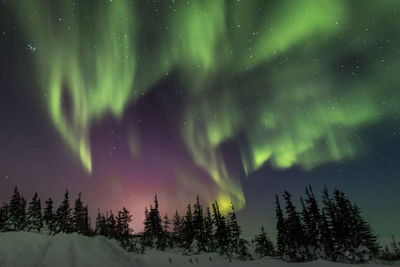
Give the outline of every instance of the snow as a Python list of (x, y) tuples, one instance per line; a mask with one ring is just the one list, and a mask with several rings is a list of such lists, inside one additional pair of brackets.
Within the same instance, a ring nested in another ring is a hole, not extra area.
[[(127, 252), (121, 248), (115, 240), (111, 240), (103, 237), (87, 237), (76, 234), (60, 234), (53, 236), (43, 234), (24, 232), (9, 232), (5, 233), (0, 233), (0, 267), (16, 267), (20, 266), (45, 267), (64, 267), (114, 266), (118, 267), (129, 266), (200, 266), (231, 266), (235, 267), (260, 266), (275, 266), (280, 267), (289, 266), (293, 266), (311, 267), (315, 266), (338, 267), (349, 267), (349, 264), (343, 264), (328, 262), (320, 260), (312, 262), (302, 263), (285, 263), (279, 260), (270, 258), (265, 258), (252, 261), (244, 261), (229, 260), (215, 253), (186, 256), (182, 255), (182, 251), (178, 249), (171, 250), (167, 252), (162, 252), (154, 250), (147, 250), (144, 255), (140, 255)], [(387, 264), (370, 263), (361, 266), (370, 267), (387, 266)], [(400, 262), (396, 262), (391, 266), (400, 266)]]

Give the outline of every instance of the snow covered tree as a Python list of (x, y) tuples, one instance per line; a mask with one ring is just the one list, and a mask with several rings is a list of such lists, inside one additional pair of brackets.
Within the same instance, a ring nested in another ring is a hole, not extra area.
[(55, 216), (53, 210), (53, 202), (51, 198), (50, 198), (46, 201), (45, 202), (45, 206), (43, 214), (43, 227), (46, 232), (51, 233), (51, 234), (55, 232)]
[(117, 239), (122, 241), (123, 240), (128, 240), (130, 236), (132, 233), (132, 229), (130, 228), (130, 224), (132, 221), (132, 216), (128, 210), (124, 207), (123, 207), (122, 211), (119, 211), (116, 219)]
[(176, 210), (175, 214), (172, 219), (172, 238), (175, 243), (179, 245), (177, 246), (181, 246), (183, 241), (183, 220)]
[(116, 238), (116, 222), (115, 217), (111, 209), (110, 212), (106, 212), (106, 236), (109, 238)]
[[(392, 253), (391, 251), (390, 256), (389, 260), (400, 260), (400, 242), (397, 241), (393, 235), (392, 236), (392, 241), (390, 245), (391, 245)], [(388, 252), (388, 249), (387, 250)]]
[(28, 231), (40, 232), (40, 231), (42, 227), (42, 220), (41, 207), (41, 203), (40, 198), (39, 198), (37, 193), (35, 193), (32, 200), (29, 204), (28, 210), (27, 213), (27, 227), (26, 227)]
[(256, 245), (255, 252), (260, 258), (267, 256), (273, 256), (274, 254), (274, 246), (273, 244), (268, 237), (264, 230), (264, 227), (261, 227), (261, 233), (255, 237), (255, 241)]
[(127, 210), (124, 206), (122, 210), (118, 212), (118, 214), (116, 218), (116, 228), (115, 237), (119, 242), (122, 247), (129, 251), (134, 251), (136, 252), (138, 250), (135, 240), (132, 239), (132, 234), (133, 230), (130, 228), (130, 224), (132, 220), (132, 216), (128, 210)]
[(7, 204), (4, 203), (0, 208), (0, 232), (4, 232), (6, 229), (6, 223), (8, 216), (8, 208)]
[(164, 250), (167, 246), (167, 240), (165, 235), (163, 231), (162, 225), (161, 218), (158, 206), (158, 199), (156, 194), (154, 200), (154, 207), (150, 206), (150, 212), (145, 208), (145, 217), (143, 237), (143, 241), (146, 245), (151, 247), (155, 247), (160, 250)]
[(96, 219), (95, 234), (97, 235), (106, 236), (107, 234), (107, 224), (105, 216), (98, 210), (97, 216)]
[(67, 233), (71, 233), (73, 229), (72, 224), (71, 207), (70, 209), (69, 194), (67, 189), (64, 195), (64, 198), (61, 204), (58, 208), (56, 212), (56, 231), (57, 233), (62, 232)]
[(252, 258), (252, 257), (249, 251), (248, 246), (248, 241), (244, 239), (240, 239), (239, 242), (237, 254), (238, 254), (238, 259), (243, 261), (246, 260), (251, 260)]
[(170, 229), (170, 225), (171, 223), (167, 213), (164, 215), (163, 226), (163, 230), (165, 234), (169, 235)]
[(8, 231), (16, 231), (23, 230), (25, 226), (25, 210), (26, 202), (24, 198), (20, 196), (17, 186), (16, 188), (15, 186), (14, 191), (11, 200), (8, 206), (8, 216), (7, 220), (5, 224), (5, 230)]

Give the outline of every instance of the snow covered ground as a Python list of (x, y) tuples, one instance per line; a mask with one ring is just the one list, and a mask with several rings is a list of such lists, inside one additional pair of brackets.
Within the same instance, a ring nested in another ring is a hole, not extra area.
[[(249, 266), (293, 266), (310, 267), (314, 266), (349, 267), (349, 264), (341, 264), (322, 261), (317, 261), (299, 264), (293, 263), (284, 263), (278, 260), (269, 258), (265, 258), (258, 260), (242, 262), (233, 260), (232, 262), (216, 254), (204, 254), (192, 256), (183, 256), (180, 251), (176, 250), (165, 252), (161, 252), (153, 250), (147, 250), (144, 256), (126, 252), (113, 240), (101, 237), (87, 237), (76, 234), (60, 234), (53, 236), (23, 232), (8, 232), (6, 233), (0, 233), (0, 267), (12, 267), (16, 266), (27, 267), (68, 267), (86, 267), (90, 266), (99, 267), (105, 266), (109, 267), (114, 266), (118, 267), (127, 266), (131, 267), (138, 266), (218, 266), (238, 266), (242, 267)], [(389, 266), (382, 263), (380, 264), (373, 263), (361, 265), (366, 267), (379, 266)], [(400, 266), (400, 261), (391, 265), (394, 266)]]

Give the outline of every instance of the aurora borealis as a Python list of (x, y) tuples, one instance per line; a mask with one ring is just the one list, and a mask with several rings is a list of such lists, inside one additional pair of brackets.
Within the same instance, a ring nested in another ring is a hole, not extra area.
[[(0, 5), (1, 62), (0, 95), (0, 158), (0, 201), (7, 199), (6, 193), (16, 184), (24, 190), (46, 191), (44, 195), (62, 191), (67, 187), (75, 192), (82, 191), (93, 207), (112, 208), (127, 203), (142, 217), (142, 210), (154, 193), (159, 193), (169, 212), (199, 193), (205, 202), (216, 200), (226, 209), (231, 201), (247, 216), (249, 226), (257, 219), (256, 213), (273, 214), (272, 201), (275, 191), (288, 186), (299, 193), (308, 184), (338, 186), (353, 193), (360, 206), (372, 212), (366, 214), (384, 235), (390, 234), (378, 216), (399, 220), (399, 207), (391, 206), (393, 201), (398, 203), (400, 146), (399, 141), (400, 71), (400, 2), (394, 1), (357, 0), (241, 1), (150, 1), (138, 0), (64, 1), (22, 0), (18, 1), (3, 1)], [(379, 188), (376, 202), (391, 207), (392, 215), (377, 214), (379, 209), (369, 208), (371, 193)], [(272, 227), (274, 220), (263, 217), (267, 224)]]

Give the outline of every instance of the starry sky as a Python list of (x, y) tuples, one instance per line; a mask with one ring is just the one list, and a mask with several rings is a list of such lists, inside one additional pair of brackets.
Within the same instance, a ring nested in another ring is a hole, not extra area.
[(255, 234), (262, 224), (274, 238), (274, 194), (289, 190), (297, 199), (309, 183), (318, 194), (325, 184), (331, 189), (341, 188), (357, 203), (382, 239), (392, 234), (399, 235), (400, 209), (400, 107), (400, 3), (395, 0), (378, 1), (372, 0), (292, 0), (173, 1), (128, 0), (72, 1), (28, 0), (12, 1), (2, 0), (0, 7), (0, 201), (8, 201), (15, 184), (28, 199), (36, 190), (44, 198), (50, 196), (59, 201), (66, 187), (74, 194), (81, 192), (94, 214), (97, 208), (118, 210), (124, 205), (133, 212), (135, 229), (140, 230), (144, 208), (157, 192), (162, 212), (180, 211), (199, 194), (205, 205), (217, 200), (226, 212), (231, 202), (235, 204), (245, 237)]

